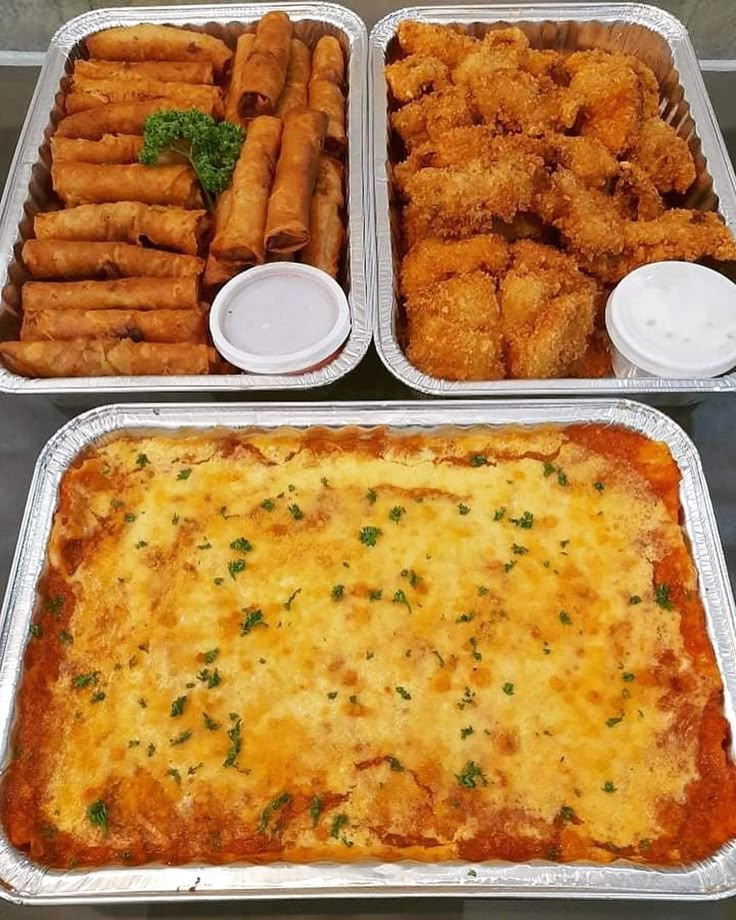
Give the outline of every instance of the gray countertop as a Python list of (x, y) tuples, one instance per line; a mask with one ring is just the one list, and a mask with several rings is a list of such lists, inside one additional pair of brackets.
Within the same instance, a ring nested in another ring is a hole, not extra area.
[[(626, 913), (636, 918), (679, 920), (683, 918), (736, 918), (736, 900), (706, 904), (515, 900), (421, 899), (333, 900), (174, 905), (86, 908), (20, 908), (0, 902), (0, 918), (58, 917), (62, 920), (91, 920), (95, 918), (191, 917), (196, 918), (239, 917), (353, 917), (362, 920), (425, 917), (440, 920), (488, 917), (525, 919), (544, 915), (545, 920), (617, 918)], [(85, 406), (42, 398), (0, 396), (0, 592), (4, 587), (37, 454), (52, 433)], [(732, 578), (736, 568), (736, 401), (732, 396), (710, 396), (689, 405), (659, 406), (684, 427), (699, 449), (709, 484)], [(0, 176), (6, 174), (26, 106), (32, 93), (38, 71), (33, 67), (0, 67)], [(330, 388), (299, 395), (303, 399), (377, 399), (412, 398), (413, 394), (389, 376), (372, 349), (357, 371)], [(724, 70), (704, 74), (731, 153), (736, 153), (736, 108), (732, 101), (736, 91), (736, 72), (724, 62)], [(97, 402), (116, 402), (113, 398)]]

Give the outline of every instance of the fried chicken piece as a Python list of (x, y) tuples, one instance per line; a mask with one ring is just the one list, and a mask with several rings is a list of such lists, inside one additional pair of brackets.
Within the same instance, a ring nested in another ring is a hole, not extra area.
[(576, 378), (597, 379), (611, 376), (611, 370), (610, 339), (604, 329), (596, 329), (590, 336), (586, 350), (581, 357), (569, 367), (569, 376)]
[(453, 83), (472, 85), (479, 76), (486, 77), (493, 75), (497, 71), (517, 71), (528, 56), (529, 41), (520, 29), (513, 27), (492, 30), (466, 54), (462, 58), (452, 72)]
[(544, 76), (550, 78), (556, 83), (567, 86), (569, 82), (569, 76), (564, 69), (564, 59), (562, 54), (556, 50), (549, 49), (543, 50), (530, 49), (525, 56), (521, 65), (522, 69), (533, 76), (538, 77)]
[(450, 278), (418, 291), (407, 299), (408, 333), (407, 358), (419, 369), (432, 376), (452, 380), (469, 380), (502, 379), (505, 375), (499, 308), (493, 281), (482, 272), (477, 271)]
[(518, 211), (528, 210), (544, 175), (543, 161), (538, 157), (521, 154), (493, 162), (489, 167), (474, 162), (461, 169), (426, 168), (409, 177), (404, 188), (410, 201), (407, 212), (415, 212), (418, 227), (430, 228), (433, 233), (422, 232), (421, 236), (461, 237), (488, 231), (494, 216), (510, 222)]
[(509, 222), (494, 220), (492, 226), (493, 233), (500, 236), (508, 242), (513, 242), (526, 239), (533, 240), (540, 240), (545, 234), (545, 225), (537, 215), (525, 212), (520, 212)]
[(656, 115), (658, 109), (659, 89), (656, 79), (650, 69), (634, 58), (623, 54), (598, 51), (575, 52), (566, 59), (565, 66), (571, 76), (569, 90), (570, 98), (577, 100), (580, 108), (579, 134), (597, 139), (617, 157), (634, 144), (643, 120)]
[(402, 103), (409, 102), (422, 96), (429, 92), (444, 89), (450, 87), (450, 75), (447, 66), (437, 58), (412, 55), (385, 67), (385, 74), (388, 85), (395, 99)]
[(623, 222), (624, 247), (620, 255), (608, 255), (580, 261), (580, 268), (601, 281), (610, 284), (619, 282), (626, 274), (643, 265), (658, 261), (679, 260), (693, 262), (706, 257), (721, 261), (736, 260), (736, 241), (717, 213), (694, 210), (673, 209), (650, 221)]
[(619, 163), (619, 174), (613, 196), (613, 200), (621, 217), (625, 220), (634, 221), (650, 221), (660, 216), (665, 210), (664, 205), (657, 189), (647, 173), (634, 163), (623, 162)]
[(442, 136), (449, 129), (473, 124), (473, 117), (470, 105), (470, 94), (466, 87), (453, 87), (445, 90), (429, 94), (405, 105), (391, 116), (391, 123), (409, 151), (417, 145)]
[(617, 160), (603, 144), (591, 137), (568, 136), (553, 134), (544, 138), (558, 164), (570, 170), (585, 187), (591, 189), (601, 189), (618, 173), (619, 167)]
[(623, 246), (622, 222), (611, 198), (601, 192), (585, 188), (570, 170), (560, 169), (552, 176), (548, 185), (537, 197), (533, 209), (544, 221), (557, 229), (563, 237), (567, 245), (574, 253), (592, 257), (599, 254), (620, 252)]
[(687, 142), (678, 136), (671, 126), (658, 117), (652, 117), (643, 123), (631, 152), (631, 160), (649, 176), (658, 191), (662, 193), (674, 192), (685, 193), (696, 179), (696, 167)]
[(523, 379), (560, 377), (569, 375), (574, 364), (584, 356), (594, 323), (596, 286), (578, 270), (574, 260), (553, 248), (523, 240), (512, 247), (512, 267), (502, 281), (499, 289), (503, 332), (506, 341), (509, 376)]
[(437, 58), (450, 67), (454, 67), (462, 58), (478, 44), (477, 40), (448, 26), (440, 26), (412, 20), (403, 20), (398, 27), (398, 39), (400, 47), (405, 54), (416, 54)]
[(464, 240), (450, 241), (439, 238), (425, 239), (413, 247), (403, 259), (400, 272), (402, 293), (407, 297), (427, 287), (451, 277), (479, 271), (496, 276), (505, 270), (509, 262), (509, 246), (500, 236), (488, 234), (470, 237)]

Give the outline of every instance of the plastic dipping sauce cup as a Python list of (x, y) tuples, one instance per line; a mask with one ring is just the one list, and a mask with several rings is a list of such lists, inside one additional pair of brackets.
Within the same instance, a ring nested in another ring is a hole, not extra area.
[(620, 282), (608, 298), (605, 317), (607, 330), (612, 343), (612, 365), (616, 377), (710, 378), (726, 372), (736, 365), (736, 285), (720, 273), (700, 265), (676, 261), (668, 261), (645, 265), (633, 271)]
[(341, 287), (326, 273), (313, 267), (296, 263), (278, 262), (255, 267), (243, 272), (225, 284), (215, 297), (210, 313), (210, 328), (215, 346), (227, 361), (246, 371), (262, 374), (287, 374), (313, 370), (334, 355), (349, 334), (351, 323), (347, 298)]

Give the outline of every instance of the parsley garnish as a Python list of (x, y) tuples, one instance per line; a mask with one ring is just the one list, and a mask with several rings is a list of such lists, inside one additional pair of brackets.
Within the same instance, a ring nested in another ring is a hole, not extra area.
[(214, 584), (219, 586), (223, 584), (225, 579), (221, 577), (217, 577), (213, 579)]
[(245, 618), (241, 623), (241, 636), (244, 636), (248, 634), (256, 627), (260, 626), (268, 628), (268, 624), (264, 620), (262, 611), (258, 609), (248, 611), (244, 609), (243, 612), (247, 613)]
[(176, 526), (179, 522), (180, 518), (178, 514), (174, 514), (171, 518), (171, 523)]
[(338, 691), (331, 691), (327, 693), (327, 697), (331, 700), (333, 700), (337, 697), (338, 693)]
[(596, 481), (594, 484), (594, 488), (598, 491), (600, 492), (604, 491), (605, 487), (604, 483), (600, 481)]
[(143, 467), (150, 464), (150, 460), (145, 453), (141, 453), (137, 455), (136, 463), (138, 466)]
[(374, 526), (365, 526), (361, 528), (359, 536), (360, 542), (365, 545), (371, 547), (376, 545), (377, 538), (382, 533), (381, 529)]
[(489, 594), (489, 588), (485, 586), (479, 586), (478, 589), (478, 596), (485, 596)]
[(40, 638), (42, 635), (42, 627), (38, 624), (32, 624), (29, 631), (32, 638)]
[(156, 745), (150, 742), (147, 748), (147, 755), (149, 758), (153, 756), (156, 750)]
[(197, 680), (207, 684), (208, 690), (218, 686), (221, 682), (221, 677), (217, 668), (212, 671), (208, 668), (204, 668), (197, 676)]
[(235, 581), (238, 574), (245, 570), (246, 564), (244, 559), (239, 559), (235, 560), (231, 560), (228, 564), (228, 571), (231, 578)]
[(484, 786), (489, 784), (481, 768), (473, 761), (467, 761), (461, 773), (455, 776), (459, 786), (467, 788), (476, 788), (476, 780), (480, 780)]
[(270, 819), (274, 812), (280, 809), (286, 805), (292, 800), (288, 793), (284, 792), (270, 802), (262, 812), (259, 828), (259, 832), (265, 832), (268, 826)]
[(204, 724), (207, 730), (212, 731), (217, 731), (220, 727), (220, 723), (218, 723), (209, 717), (209, 716), (205, 711), (202, 714)]
[(574, 821), (576, 816), (573, 808), (564, 804), (560, 809), (559, 813), (562, 820), (567, 821)]
[(529, 552), (528, 548), (518, 544), (512, 543), (512, 554), (521, 556), (525, 555)]
[(275, 503), (273, 499), (267, 498), (261, 502), (260, 507), (268, 512), (273, 511), (275, 507)]
[(504, 572), (507, 573), (511, 571), (516, 564), (516, 563), (515, 559), (504, 564)]
[(170, 717), (177, 717), (183, 714), (188, 697), (186, 695), (179, 697), (172, 702), (170, 709)]
[(624, 672), (622, 675), (622, 679), (626, 682), (630, 682), (635, 680), (635, 676), (633, 673), (629, 672)]
[(637, 605), (641, 603), (643, 599), (639, 596), (637, 595), (633, 595), (629, 597), (628, 604), (631, 605)]
[(510, 521), (518, 527), (525, 529), (529, 529), (533, 528), (534, 516), (530, 511), (525, 511), (520, 518), (511, 518)]
[(285, 610), (290, 611), (293, 603), (296, 598), (303, 590), (299, 588), (294, 590), (287, 600), (283, 605)]
[(403, 515), (406, 513), (406, 509), (402, 506), (394, 506), (389, 512), (388, 518), (392, 521), (398, 523)]
[(463, 693), (463, 696), (460, 703), (458, 703), (458, 709), (463, 710), (465, 707), (474, 703), (475, 692), (470, 687), (466, 686)]
[(241, 746), (241, 720), (236, 713), (230, 713), (230, 718), (234, 723), (233, 727), (227, 733), (231, 743), (225, 760), (222, 766), (229, 767), (234, 765), (240, 752)]
[(316, 828), (322, 809), (322, 803), (319, 797), (315, 795), (311, 800), (310, 809), (310, 815), (312, 819), (312, 826)]
[(336, 601), (343, 599), (344, 595), (344, 584), (337, 584), (332, 587), (330, 594), (332, 599)]
[(170, 739), (170, 745), (175, 746), (179, 745), (185, 742), (190, 739), (192, 734), (191, 730), (185, 730), (178, 735), (174, 738)]
[(502, 688), (504, 694), (509, 696), (514, 694), (514, 684), (510, 682), (505, 682)]
[(368, 596), (369, 601), (376, 601), (381, 599), (382, 595), (382, 589), (373, 589), (369, 591)]
[(673, 604), (670, 598), (670, 590), (667, 584), (662, 583), (655, 585), (655, 600), (658, 606), (666, 610), (673, 610)]
[(371, 488), (366, 492), (366, 498), (369, 504), (374, 504), (377, 499), (377, 494), (375, 489)]
[(463, 516), (469, 515), (471, 508), (463, 503), (459, 503), (457, 507), (460, 515)]
[(229, 515), (227, 513), (227, 506), (221, 506), (218, 511), (218, 512), (223, 519), (227, 520), (238, 515), (235, 514)]
[(181, 778), (180, 774), (178, 770), (174, 768), (169, 768), (167, 771), (167, 775), (173, 778), (177, 784), (181, 784)]
[(407, 700), (411, 700), (412, 698), (411, 694), (402, 686), (396, 686), (395, 689), (402, 699)]
[(400, 761), (394, 756), (389, 755), (387, 758), (387, 762), (388, 762), (391, 770), (395, 772), (403, 772), (404, 768)]
[(73, 680), (73, 685), (76, 689), (80, 689), (88, 687), (97, 683), (97, 678), (98, 672), (89, 672), (91, 673), (77, 675)]
[(354, 705), (357, 704), (357, 695), (354, 694), (349, 696), (349, 702)]
[(230, 543), (230, 549), (241, 552), (245, 554), (253, 550), (252, 544), (244, 537), (240, 537), (234, 541)]
[(203, 657), (204, 663), (208, 665), (213, 663), (217, 658), (219, 654), (219, 648), (215, 648), (204, 653), (203, 652)]
[(98, 690), (93, 693), (91, 697), (91, 702), (94, 704), (103, 701), (106, 697), (105, 691)]
[(468, 737), (474, 733), (474, 729), (471, 725), (461, 729), (460, 734), (461, 739), (464, 740)]
[(612, 781), (608, 780), (603, 784), (602, 790), (607, 793), (612, 793), (618, 790)]
[(106, 803), (102, 800), (98, 800), (86, 808), (86, 817), (93, 826), (100, 827), (105, 835), (108, 833), (108, 811)]
[(411, 614), (411, 607), (409, 602), (404, 591), (399, 588), (394, 594), (392, 601), (395, 604), (402, 604), (407, 607), (408, 610)]
[(561, 468), (545, 461), (543, 469), (545, 479), (556, 472), (557, 478), (559, 486), (568, 486), (568, 481), (567, 476)]
[(135, 545), (135, 549), (140, 549), (145, 547), (149, 544), (145, 541), (143, 540), (139, 540)]
[(293, 504), (288, 505), (288, 510), (292, 515), (295, 520), (300, 520), (304, 517), (303, 513), (297, 504), (293, 503)]
[(136, 739), (129, 740), (128, 745), (128, 749), (139, 747), (140, 745), (140, 740)]
[(494, 511), (493, 520), (495, 521), (499, 521), (503, 519), (506, 513), (506, 507), (502, 506)]
[(179, 471), (176, 478), (180, 481), (187, 480), (190, 476), (192, 471), (190, 467), (186, 469), (183, 469)]
[(54, 615), (58, 615), (63, 607), (64, 599), (62, 595), (57, 595), (47, 600), (45, 606), (46, 610)]
[(623, 720), (623, 716), (618, 717), (611, 717), (606, 720), (607, 727), (612, 728)]
[(330, 836), (336, 839), (340, 837), (340, 832), (344, 825), (348, 823), (348, 818), (346, 814), (342, 813), (335, 816), (333, 819), (330, 832)]
[(477, 640), (474, 638), (470, 638), (469, 642), (472, 651), (471, 653), (474, 660), (478, 661), (482, 660), (482, 655), (477, 649)]
[(132, 513), (126, 513), (124, 516), (124, 521), (127, 523), (132, 523), (136, 520), (137, 516), (136, 514)]
[(61, 644), (68, 645), (73, 643), (73, 638), (71, 634), (65, 630), (63, 630), (58, 634), (58, 638)]
[(570, 616), (567, 611), (563, 610), (559, 612), (559, 621), (565, 625), (571, 625), (572, 621)]
[(470, 622), (474, 619), (476, 615), (475, 611), (469, 611), (471, 612), (464, 613), (457, 617), (455, 622), (457, 623)]
[(486, 456), (482, 454), (477, 454), (470, 457), (469, 461), (470, 467), (479, 467), (488, 465), (488, 460)]

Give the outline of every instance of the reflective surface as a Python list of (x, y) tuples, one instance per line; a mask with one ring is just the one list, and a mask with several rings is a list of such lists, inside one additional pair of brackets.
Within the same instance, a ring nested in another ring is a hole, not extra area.
[[(500, 920), (530, 920), (541, 916), (546, 920), (614, 920), (624, 916), (649, 920), (683, 920), (690, 918), (733, 920), (736, 916), (736, 902), (729, 901), (706, 904), (574, 902), (433, 899), (351, 901), (343, 899), (294, 902), (272, 901), (224, 904), (161, 905), (106, 908), (19, 908), (0, 902), (0, 919), (27, 920), (52, 916), (61, 920), (91, 920), (95, 918), (217, 918), (221, 917), (318, 918), (352, 917), (358, 920), (394, 920), (398, 918), (429, 918), (433, 920), (477, 920), (491, 916)], [(53, 402), (46, 398), (0, 396), (0, 591), (4, 588), (32, 470), (39, 451), (52, 432), (90, 404)], [(661, 408), (682, 425), (698, 446), (708, 479), (732, 580), (736, 569), (736, 401), (727, 395), (706, 397), (695, 404)], [(304, 399), (407, 399), (415, 395), (387, 374), (372, 348), (358, 369), (332, 387), (296, 397)], [(25, 108), (35, 86), (36, 69), (0, 68), (0, 169), (5, 175)], [(736, 72), (706, 72), (706, 83), (733, 158), (736, 153)], [(254, 394), (257, 399), (279, 399), (278, 395)]]

